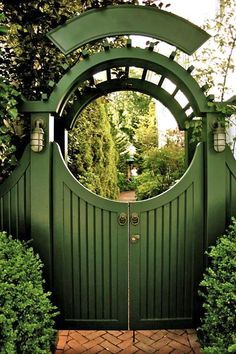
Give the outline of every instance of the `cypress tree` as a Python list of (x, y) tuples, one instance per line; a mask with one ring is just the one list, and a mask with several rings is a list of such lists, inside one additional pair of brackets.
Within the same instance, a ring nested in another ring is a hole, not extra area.
[(108, 198), (117, 199), (119, 192), (117, 185), (117, 154), (111, 131), (109, 120), (103, 97), (95, 102), (91, 103), (81, 114), (74, 128), (69, 134), (69, 168), (77, 179), (87, 188), (95, 193)]

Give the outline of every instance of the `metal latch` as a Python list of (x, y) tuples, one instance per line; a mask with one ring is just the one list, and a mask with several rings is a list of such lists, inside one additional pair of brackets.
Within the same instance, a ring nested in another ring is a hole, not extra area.
[(130, 242), (133, 243), (137, 243), (140, 238), (140, 235), (132, 235), (130, 238)]

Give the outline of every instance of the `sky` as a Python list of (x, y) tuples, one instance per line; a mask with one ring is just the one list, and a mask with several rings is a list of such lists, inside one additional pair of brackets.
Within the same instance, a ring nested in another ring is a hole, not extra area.
[(170, 0), (171, 6), (169, 7), (169, 11), (178, 15), (179, 16), (183, 17), (195, 24), (199, 26), (203, 25), (206, 19), (210, 17), (214, 17), (218, 7), (218, 0)]

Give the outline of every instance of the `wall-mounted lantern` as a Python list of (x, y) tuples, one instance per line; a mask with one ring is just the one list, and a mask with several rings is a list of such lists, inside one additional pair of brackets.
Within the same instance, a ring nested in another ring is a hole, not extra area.
[(35, 122), (35, 126), (31, 134), (31, 141), (30, 139), (31, 150), (35, 152), (40, 152), (43, 150), (44, 144), (44, 132), (42, 127), (42, 123), (44, 123), (40, 120), (36, 120)]
[(226, 136), (225, 127), (223, 126), (219, 123), (218, 122), (214, 128), (213, 132), (214, 140), (214, 150), (217, 152), (222, 152), (225, 150), (226, 144)]

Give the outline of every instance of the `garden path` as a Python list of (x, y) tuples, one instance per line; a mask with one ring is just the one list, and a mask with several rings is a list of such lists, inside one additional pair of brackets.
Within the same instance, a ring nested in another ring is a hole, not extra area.
[(135, 201), (136, 199), (135, 195), (135, 191), (133, 190), (129, 191), (121, 192), (118, 199), (120, 201), (124, 201), (128, 202), (131, 201)]
[(151, 330), (135, 331), (135, 340), (133, 343), (133, 331), (107, 331), (101, 330), (97, 331), (91, 330), (63, 330), (59, 331), (59, 340), (55, 354), (77, 354), (81, 353), (92, 354), (101, 353), (99, 354), (118, 353), (126, 354), (133, 353), (137, 354), (146, 353), (173, 354), (191, 353), (192, 354), (200, 354), (200, 348), (195, 329), (184, 329), (182, 330)]

